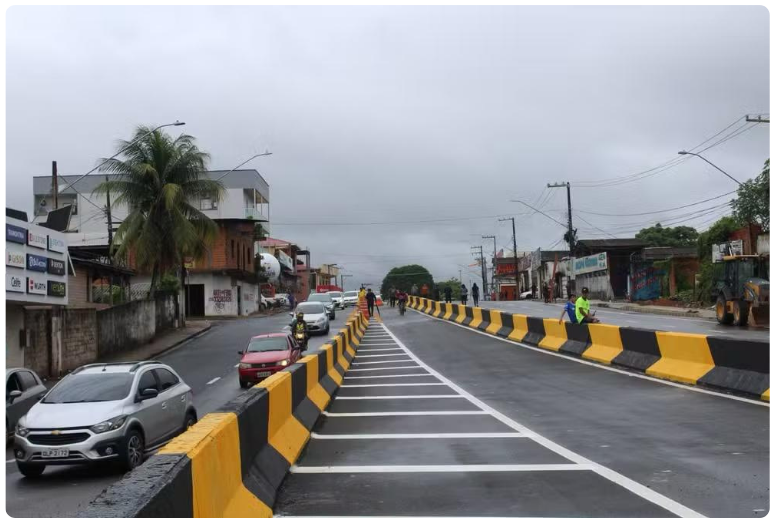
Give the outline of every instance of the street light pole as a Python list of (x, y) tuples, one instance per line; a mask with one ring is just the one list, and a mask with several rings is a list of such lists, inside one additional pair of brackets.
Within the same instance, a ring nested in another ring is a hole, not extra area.
[(743, 184), (722, 169), (705, 158), (699, 154), (686, 151), (679, 151), (678, 154), (681, 155), (690, 155), (695, 156), (700, 158), (713, 167), (734, 181), (739, 185)]
[(149, 135), (162, 128), (172, 126), (181, 126), (185, 125), (185, 122), (176, 121), (174, 122), (158, 126), (142, 136), (135, 139), (122, 149), (109, 158), (105, 160), (94, 168), (74, 181), (65, 185), (57, 191), (60, 194), (68, 187), (72, 186), (85, 177), (96, 171), (109, 162), (124, 152), (137, 142)]
[(268, 151), (254, 155), (230, 170), (215, 180), (213, 181), (218, 181), (220, 180), (229, 174), (233, 172), (249, 162), (258, 157), (272, 155), (272, 153)]

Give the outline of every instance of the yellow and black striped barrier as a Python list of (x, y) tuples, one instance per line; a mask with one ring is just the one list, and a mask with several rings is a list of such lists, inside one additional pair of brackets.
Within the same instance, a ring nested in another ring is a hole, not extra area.
[(532, 317), (495, 310), (436, 302), (422, 298), (410, 299), (410, 307), (430, 315), (467, 326), (493, 335), (609, 365), (640, 371), (658, 378), (725, 391), (769, 401), (769, 342), (739, 340), (696, 334), (657, 331), (603, 324), (573, 324), (555, 319)]
[(173, 440), (142, 465), (103, 492), (80, 516), (85, 517), (271, 517), (277, 491), (291, 465), (296, 461), (310, 437), (313, 426), (341, 383), (369, 322), (357, 309), (350, 316), (345, 327), (317, 352), (262, 381), (215, 412), (208, 414), (186, 432)]

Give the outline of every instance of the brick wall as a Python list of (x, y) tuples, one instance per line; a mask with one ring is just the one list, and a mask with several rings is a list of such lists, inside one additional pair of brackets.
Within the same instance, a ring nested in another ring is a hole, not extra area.
[(254, 272), (254, 260), (255, 254), (254, 250), (253, 229), (252, 223), (220, 223), (217, 236), (208, 254), (195, 261), (195, 269), (242, 269), (250, 272)]

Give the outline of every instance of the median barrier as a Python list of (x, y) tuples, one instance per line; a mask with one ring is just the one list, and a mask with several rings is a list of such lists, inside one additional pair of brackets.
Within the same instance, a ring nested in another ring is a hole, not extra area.
[(450, 320), (453, 314), (455, 314), (456, 316), (457, 305), (449, 303), (445, 303), (445, 309), (443, 317), (443, 319), (448, 320)]
[(80, 517), (270, 517), (278, 489), (292, 464), (298, 459), (320, 414), (329, 404), (353, 358), (369, 321), (357, 310), (348, 320), (347, 325), (316, 353), (306, 356), (294, 364), (268, 378), (203, 418), (187, 431), (174, 439), (142, 465), (105, 490), (81, 513)]

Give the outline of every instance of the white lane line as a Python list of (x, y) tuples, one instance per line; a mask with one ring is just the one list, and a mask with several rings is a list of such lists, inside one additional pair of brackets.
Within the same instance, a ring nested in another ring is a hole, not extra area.
[(316, 467), (292, 466), (289, 472), (298, 474), (305, 473), (424, 473), (475, 472), (522, 472), (545, 471), (585, 471), (596, 470), (596, 466), (584, 464), (539, 464), (537, 465), (414, 465), (392, 466), (322, 466)]
[(7, 460), (6, 463), (7, 464), (15, 463), (16, 460), (14, 459), (10, 460)]
[[(392, 384), (368, 384), (350, 385), (346, 384), (340, 385), (340, 388), (355, 388), (378, 387), (402, 387), (425, 386), (442, 386), (446, 384), (442, 383), (414, 383), (410, 384), (402, 383), (396, 383)], [(340, 399), (338, 395), (336, 399)]]
[(436, 395), (430, 394), (432, 395), (404, 395), (382, 396), (353, 396), (337, 397), (336, 400), (375, 400), (398, 399), (414, 399), (431, 398), (435, 399), (444, 398), (460, 398), (465, 399), (464, 397), (456, 394), (448, 395), (450, 394), (440, 394)]
[[(431, 374), (425, 373), (418, 373), (416, 374), (401, 374), (385, 375), (363, 376), (345, 376), (344, 378), (345, 380), (352, 379), (368, 379), (391, 378), (404, 377), (427, 376), (431, 376)], [(413, 368), (421, 368), (419, 367), (410, 367)]]
[(347, 371), (348, 373), (353, 372), (368, 372), (382, 370), (405, 369), (422, 369), (423, 367), (415, 365), (410, 366), (402, 366), (384, 367), (364, 369), (355, 369), (351, 368)]
[(363, 337), (364, 339), (369, 338), (389, 338), (390, 336), (386, 333), (384, 334), (367, 334)]
[(380, 349), (362, 349), (358, 350), (358, 353), (373, 352), (380, 352), (391, 351), (400, 350), (397, 348), (382, 348)]
[(382, 342), (361, 342), (358, 347), (369, 346), (384, 346), (388, 345), (395, 346), (395, 343), (391, 342), (384, 343)]
[(375, 365), (382, 364), (391, 363), (410, 362), (414, 360), (410, 359), (397, 359), (395, 360), (388, 360), (368, 362), (353, 362), (352, 365)]
[(402, 411), (380, 412), (352, 412), (332, 413), (325, 411), (322, 414), (327, 417), (387, 417), (410, 416), (435, 416), (458, 415), (491, 415), (485, 411)]
[(360, 359), (365, 358), (377, 358), (391, 356), (404, 356), (407, 354), (402, 351), (394, 354), (389, 354), (367, 355), (359, 355), (356, 357)]
[(239, 367), (239, 363), (238, 363), (234, 365), (234, 369), (235, 368)]
[(511, 344), (546, 355), (566, 359), (578, 363), (591, 366), (608, 371), (614, 372), (668, 386), (680, 388), (693, 392), (711, 395), (731, 400), (743, 402), (770, 408), (770, 404), (767, 402), (740, 397), (664, 380), (643, 374), (634, 373), (610, 366), (581, 358), (566, 355), (561, 353), (532, 346), (497, 336), (466, 326), (452, 322), (432, 317), (418, 311), (413, 311), (424, 315), (433, 320), (440, 321), (504, 342)]
[(473, 439), (504, 438), (523, 438), (527, 436), (518, 432), (472, 433), (427, 433), (405, 434), (319, 434), (314, 432), (310, 434), (312, 439), (329, 439), (338, 440), (361, 439), (465, 439), (469, 438)]
[(221, 379), (221, 377), (217, 377), (207, 382), (206, 385), (210, 385), (216, 382)]
[(466, 391), (427, 365), (421, 360), (385, 327), (397, 343), (420, 365), (442, 382), (503, 423), (515, 430), (524, 434), (548, 449), (577, 464), (591, 466), (598, 474), (643, 498), (681, 517), (704, 517), (703, 515), (643, 485), (612, 470), (598, 464), (536, 433), (491, 407)]

